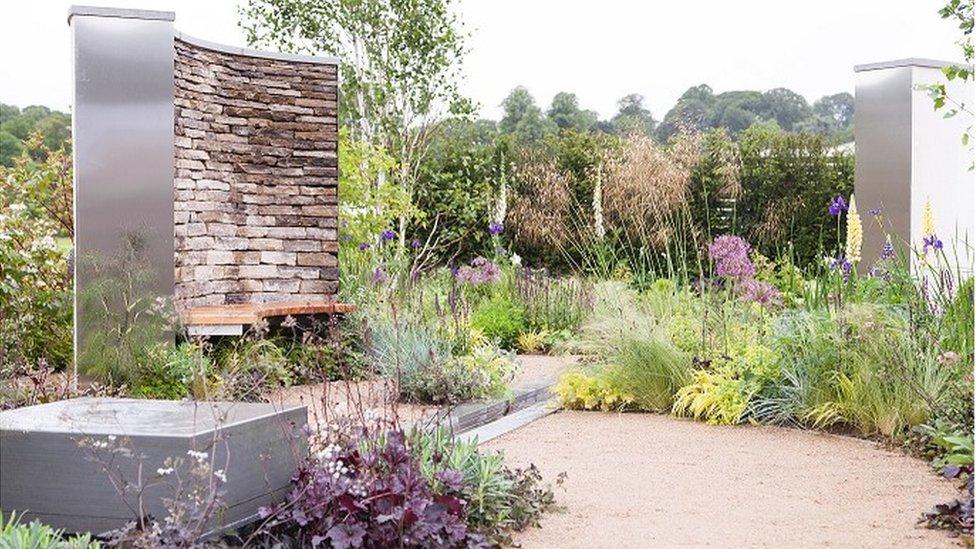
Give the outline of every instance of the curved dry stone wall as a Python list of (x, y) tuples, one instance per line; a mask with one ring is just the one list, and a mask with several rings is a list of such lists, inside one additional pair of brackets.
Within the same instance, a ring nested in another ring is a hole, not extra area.
[(200, 305), (279, 301), (331, 299), (338, 289), (337, 232), (337, 67), (333, 64), (294, 61), (220, 51), (183, 39), (175, 40), (175, 235), (176, 299), (179, 309)]

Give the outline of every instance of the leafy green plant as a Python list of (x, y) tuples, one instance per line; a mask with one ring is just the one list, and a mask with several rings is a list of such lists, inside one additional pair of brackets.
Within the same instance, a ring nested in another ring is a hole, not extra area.
[[(476, 440), (463, 441), (456, 439), (444, 427), (428, 431), (416, 429), (410, 433), (410, 450), (419, 459), (424, 476), (436, 484), (439, 474), (446, 470), (457, 471), (463, 476), (460, 493), (467, 503), (467, 522), (470, 529), (485, 536), (489, 543), (508, 547), (512, 542), (511, 533), (537, 524), (542, 514), (555, 508), (555, 497), (551, 487), (543, 483), (539, 472), (533, 465), (524, 470), (507, 468), (500, 453), (479, 450)], [(556, 479), (557, 485), (561, 484), (563, 476)]]
[(25, 153), (10, 167), (0, 166), (0, 362), (9, 365), (35, 364), (41, 360), (58, 369), (63, 369), (72, 362), (72, 283), (68, 267), (68, 258), (73, 232), (73, 212), (71, 156), (63, 150), (54, 151), (45, 146), (39, 134), (25, 141)]
[(622, 393), (610, 385), (608, 381), (598, 375), (589, 375), (583, 372), (572, 372), (562, 375), (555, 388), (555, 392), (563, 406), (569, 409), (613, 411), (624, 411), (631, 407), (635, 399), (635, 395)]
[(18, 548), (43, 549), (98, 549), (102, 545), (88, 534), (67, 537), (62, 531), (43, 524), (36, 520), (24, 524), (16, 513), (10, 513), (5, 519), (0, 515), (0, 547), (13, 549)]
[(476, 306), (472, 312), (470, 322), (472, 327), (482, 332), (485, 336), (494, 341), (504, 348), (510, 349), (514, 347), (518, 336), (525, 329), (525, 317), (523, 308), (506, 294), (496, 293)]
[(215, 396), (210, 394), (214, 369), (210, 358), (198, 344), (186, 343), (170, 348), (161, 348), (158, 360), (150, 362), (141, 369), (132, 388), (133, 394), (140, 397), (158, 399), (180, 399), (189, 395), (197, 399), (204, 399)]

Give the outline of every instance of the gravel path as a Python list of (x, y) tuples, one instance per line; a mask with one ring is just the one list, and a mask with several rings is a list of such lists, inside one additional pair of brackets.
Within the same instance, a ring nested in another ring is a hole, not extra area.
[(720, 427), (654, 414), (607, 414), (592, 412), (559, 412), (486, 443), (485, 447), (503, 450), (511, 466), (535, 463), (550, 480), (563, 471), (569, 476), (556, 498), (566, 509), (544, 517), (541, 529), (529, 529), (517, 538), (524, 548), (713, 546), (720, 547), (952, 547), (958, 543), (945, 533), (916, 526), (918, 516), (937, 502), (958, 496), (953, 484), (934, 475), (924, 462), (858, 439), (773, 427)]

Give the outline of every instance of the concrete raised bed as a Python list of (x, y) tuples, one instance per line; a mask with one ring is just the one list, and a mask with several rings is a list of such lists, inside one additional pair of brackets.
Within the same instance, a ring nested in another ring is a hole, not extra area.
[[(161, 520), (167, 515), (161, 498), (172, 496), (174, 475), (159, 475), (167, 458), (181, 458), (185, 462), (194, 461), (187, 451), (206, 452), (213, 457), (213, 470), (221, 470), (224, 508), (209, 528), (229, 527), (251, 520), (259, 507), (287, 488), (292, 474), (306, 446), (301, 434), (308, 415), (304, 406), (277, 408), (269, 404), (220, 402), (163, 401), (105, 398), (80, 398), (0, 412), (0, 507), (6, 512), (15, 511), (70, 532), (104, 532), (134, 520), (139, 498), (133, 492), (121, 497), (104, 469), (106, 458), (114, 457), (109, 469), (134, 484), (139, 478), (138, 468), (141, 461), (143, 483), (156, 483), (144, 491), (142, 499), (146, 514)], [(111, 447), (128, 447), (138, 458), (111, 453)], [(81, 441), (96, 442), (96, 448), (81, 445)]]

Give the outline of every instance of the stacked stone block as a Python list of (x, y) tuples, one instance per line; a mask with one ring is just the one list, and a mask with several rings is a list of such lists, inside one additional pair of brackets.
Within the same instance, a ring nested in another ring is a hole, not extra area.
[(338, 289), (337, 232), (337, 68), (335, 64), (312, 63), (227, 53), (178, 39), (175, 43), (175, 230), (176, 300), (180, 309), (201, 305), (268, 302), (290, 300), (324, 300), (333, 298)]

